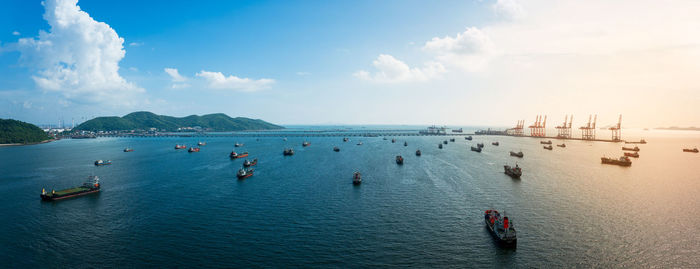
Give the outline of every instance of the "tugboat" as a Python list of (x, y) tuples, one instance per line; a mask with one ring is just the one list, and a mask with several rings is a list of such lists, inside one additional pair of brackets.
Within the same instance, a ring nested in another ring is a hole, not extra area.
[(519, 179), (521, 177), (522, 173), (522, 171), (520, 167), (516, 164), (515, 168), (508, 165), (504, 165), (505, 174), (510, 176), (511, 178), (515, 178)]
[(244, 167), (248, 167), (253, 166), (257, 164), (257, 158), (255, 158), (252, 162), (247, 160), (247, 159), (244, 161), (243, 165)]
[(205, 146), (206, 144), (206, 142), (199, 141), (197, 144), (199, 146)]
[(624, 156), (638, 158), (639, 156), (638, 152), (624, 152)]
[(422, 154), (423, 153), (419, 150), (416, 150), (415, 154), (417, 155), (415, 156), (421, 156)]
[(234, 147), (241, 147), (245, 144), (241, 143), (236, 143), (235, 142)]
[(359, 172), (354, 172), (353, 175), (353, 185), (360, 185), (362, 181), (361, 177), (361, 173)]
[(484, 217), (486, 225), (492, 235), (501, 245), (511, 247), (515, 247), (517, 244), (517, 234), (512, 222), (511, 222), (507, 216), (501, 216), (497, 210), (486, 210)]
[(468, 136), (464, 138), (466, 139), (464, 140), (468, 140), (471, 141), (472, 140), (472, 136)]
[(499, 146), (499, 142), (492, 142), (492, 145), (497, 146)]
[(439, 149), (443, 149), (443, 144), (439, 144), (438, 147)]
[(455, 142), (455, 138), (450, 138), (450, 142)]
[(64, 199), (79, 196), (100, 192), (99, 178), (96, 176), (89, 176), (86, 182), (80, 186), (72, 188), (57, 191), (53, 190), (49, 194), (43, 188), (40, 195), (41, 199), (45, 201), (52, 201)]
[(604, 164), (609, 164), (623, 166), (631, 166), (632, 163), (628, 156), (623, 156), (618, 159), (603, 157), (601, 157), (601, 162)]
[(287, 149), (284, 149), (283, 154), (285, 156), (290, 156), (294, 155), (294, 150), (291, 148)]
[(337, 152), (341, 151), (340, 150), (337, 146), (333, 148), (333, 151)]
[(233, 150), (230, 154), (230, 158), (233, 159), (243, 158), (248, 156), (249, 154), (248, 152), (244, 152), (240, 154), (239, 154), (234, 151)]
[(546, 141), (540, 141), (541, 144), (546, 144), (551, 145), (552, 143), (552, 141), (550, 140)]
[(343, 142), (345, 142), (349, 141), (349, 140), (346, 136), (344, 139), (343, 137)]
[(639, 149), (636, 145), (634, 148), (624, 147), (623, 145), (622, 150), (630, 151), (634, 151), (636, 152), (640, 151), (640, 147)]
[(182, 145), (176, 144), (175, 148), (176, 150), (179, 149), (186, 149), (187, 147), (186, 145)]
[(482, 148), (484, 147), (484, 144), (483, 143), (479, 143), (478, 142), (477, 147)]
[(543, 148), (548, 150), (552, 150), (554, 148), (550, 145), (546, 146), (543, 146)]
[(563, 144), (557, 144), (558, 148), (559, 147), (565, 148), (566, 147), (565, 143), (561, 143)]
[(126, 148), (122, 151), (127, 152), (132, 152), (135, 150), (132, 148), (126, 147), (128, 148)]
[(471, 146), (471, 151), (479, 152), (479, 154), (482, 150), (482, 149), (481, 147), (477, 147)]
[(188, 152), (192, 153), (193, 152), (199, 152), (200, 150), (200, 148), (198, 147), (190, 147), (188, 150)]
[(99, 166), (110, 165), (112, 164), (111, 160), (104, 161), (102, 160), (96, 160), (94, 163), (95, 166)]
[(404, 142), (404, 146), (407, 146), (407, 142)]
[(403, 157), (401, 155), (397, 155), (396, 158), (396, 162), (398, 165), (402, 165), (404, 161)]
[(522, 151), (517, 152), (517, 153), (513, 151), (510, 151), (510, 156), (514, 156), (516, 157), (523, 158), (524, 155)]
[(237, 177), (239, 180), (248, 178), (249, 177), (253, 176), (254, 169), (250, 168), (251, 169), (243, 169), (243, 168), (239, 170), (237, 174)]
[(306, 141), (305, 140), (302, 144), (303, 147), (306, 147), (310, 145), (310, 142)]
[(683, 151), (684, 152), (698, 153), (700, 151), (696, 148), (691, 149), (687, 148), (684, 148)]

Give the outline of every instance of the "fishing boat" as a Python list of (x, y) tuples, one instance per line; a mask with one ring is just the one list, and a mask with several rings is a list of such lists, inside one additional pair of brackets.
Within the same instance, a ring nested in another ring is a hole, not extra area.
[(601, 157), (601, 160), (602, 164), (609, 164), (623, 166), (631, 166), (632, 163), (628, 156), (623, 156), (618, 159), (605, 157)]
[(239, 154), (234, 151), (233, 150), (230, 154), (230, 158), (233, 159), (243, 158), (248, 156), (249, 154), (248, 152), (244, 152)]
[(284, 149), (283, 154), (285, 156), (290, 156), (294, 155), (294, 150), (291, 148), (287, 149)]
[(179, 145), (178, 143), (175, 147), (176, 151), (178, 149), (186, 149), (187, 147), (187, 146), (183, 144), (184, 145)]
[(492, 145), (497, 146), (499, 146), (499, 142), (492, 142)]
[(516, 157), (523, 158), (524, 155), (522, 151), (517, 152), (517, 153), (513, 151), (510, 151), (510, 156), (514, 156)]
[(356, 172), (353, 173), (353, 184), (356, 185), (360, 185), (362, 181), (361, 177), (361, 173), (356, 171)]
[(126, 147), (128, 148), (126, 148), (122, 151), (127, 152), (132, 152), (135, 150), (132, 148)]
[(199, 152), (200, 150), (200, 148), (198, 147), (190, 147), (188, 150), (188, 152)]
[(423, 153), (419, 150), (416, 150), (415, 154), (417, 155), (415, 156), (421, 156), (422, 154)]
[(484, 144), (482, 143), (477, 143), (477, 147), (482, 148), (484, 147)]
[(397, 155), (396, 158), (396, 162), (398, 165), (402, 165), (404, 161), (403, 157), (401, 155)]
[(41, 199), (45, 201), (52, 201), (85, 195), (99, 192), (101, 187), (97, 176), (89, 176), (87, 180), (80, 186), (72, 188), (57, 191), (53, 190), (48, 194), (45, 189), (42, 189), (40, 196)]
[(102, 160), (96, 160), (94, 163), (95, 166), (99, 166), (110, 165), (112, 164), (111, 160), (104, 161)]
[(543, 148), (548, 150), (552, 150), (554, 148), (550, 145), (546, 146), (543, 146)]
[(516, 163), (515, 167), (512, 167), (508, 165), (504, 165), (505, 174), (513, 178), (520, 178), (522, 174), (522, 170)]
[(639, 156), (638, 152), (624, 152), (624, 156), (638, 158)]
[(237, 178), (240, 179), (245, 179), (249, 177), (253, 176), (254, 171), (255, 170), (251, 168), (247, 169), (242, 169), (244, 168), (240, 169), (239, 170), (237, 173)]
[(622, 150), (631, 151), (640, 151), (640, 147), (639, 149), (636, 145), (634, 148), (624, 147), (623, 145)]
[(477, 147), (471, 146), (471, 151), (480, 152), (482, 151), (482, 148), (481, 147)]
[(199, 146), (205, 146), (206, 144), (206, 142), (199, 141), (197, 144)]
[(683, 151), (684, 152), (698, 153), (699, 152), (698, 148), (688, 149), (690, 148), (684, 148)]
[(333, 151), (337, 152), (341, 151), (340, 150), (337, 146), (333, 148)]
[(254, 158), (252, 162), (246, 159), (243, 164), (244, 168), (245, 167), (255, 166), (257, 163), (257, 158)]
[(540, 141), (541, 144), (546, 144), (551, 145), (552, 143), (552, 141), (550, 140), (546, 141)]
[(472, 140), (472, 136), (468, 136), (464, 138), (466, 139), (464, 140), (468, 140), (471, 141)]
[(559, 147), (565, 148), (566, 147), (565, 143), (561, 143), (563, 144), (557, 144), (558, 148)]
[(486, 210), (484, 215), (484, 219), (487, 227), (489, 231), (496, 240), (503, 246), (515, 247), (517, 244), (517, 234), (512, 222), (505, 214), (505, 212), (503, 216), (496, 210)]
[(438, 147), (439, 149), (443, 149), (443, 144), (439, 144)]
[(235, 142), (234, 147), (241, 147), (245, 144), (241, 143), (236, 143)]
[(302, 144), (303, 147), (306, 147), (310, 145), (310, 142), (306, 141), (305, 140)]
[(404, 146), (407, 146), (407, 142), (404, 142)]

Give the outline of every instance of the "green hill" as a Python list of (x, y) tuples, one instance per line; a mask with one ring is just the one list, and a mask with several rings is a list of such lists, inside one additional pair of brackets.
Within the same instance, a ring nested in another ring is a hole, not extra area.
[(74, 130), (95, 131), (107, 131), (130, 130), (156, 128), (159, 130), (176, 131), (178, 128), (198, 126), (205, 129), (210, 129), (214, 131), (232, 131), (255, 130), (283, 129), (283, 127), (276, 125), (257, 119), (252, 119), (241, 117), (232, 118), (222, 113), (204, 115), (202, 116), (193, 115), (180, 118), (169, 116), (159, 115), (149, 112), (134, 112), (122, 117), (99, 117), (85, 122), (77, 126)]
[(20, 143), (24, 144), (41, 142), (50, 138), (43, 130), (36, 126), (32, 124), (20, 121), (9, 119), (0, 119), (0, 144), (9, 144)]

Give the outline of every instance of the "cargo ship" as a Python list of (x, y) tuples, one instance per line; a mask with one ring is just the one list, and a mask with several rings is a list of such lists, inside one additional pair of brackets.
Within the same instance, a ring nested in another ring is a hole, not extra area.
[(199, 146), (205, 146), (206, 144), (206, 142), (199, 141), (197, 144)]
[(480, 152), (482, 151), (482, 148), (481, 147), (477, 147), (471, 146), (471, 151)]
[(192, 153), (193, 152), (199, 152), (200, 150), (200, 148), (198, 147), (190, 147), (188, 150), (188, 152)]
[(444, 139), (443, 144), (448, 144), (448, 142), (449, 141), (445, 140)]
[(255, 170), (251, 168), (249, 169), (240, 169), (237, 174), (237, 178), (240, 179), (245, 179), (249, 177), (253, 176), (254, 171)]
[(235, 142), (234, 147), (241, 147), (245, 144), (241, 143), (236, 143)]
[(522, 169), (516, 164), (515, 168), (508, 165), (504, 165), (505, 174), (511, 177), (511, 178), (515, 178), (519, 179), (521, 177), (522, 173)]
[(611, 158), (605, 157), (601, 157), (601, 163), (604, 164), (609, 164), (623, 166), (631, 166), (632, 163), (628, 156), (623, 156), (618, 159)]
[(541, 144), (546, 144), (551, 145), (552, 143), (552, 141), (550, 140), (546, 141), (540, 141)]
[(484, 144), (482, 143), (477, 143), (477, 147), (482, 148), (484, 147)]
[(563, 144), (557, 144), (558, 148), (559, 147), (565, 148), (566, 147), (565, 143), (561, 143)]
[(303, 147), (306, 147), (310, 145), (310, 142), (306, 141), (305, 140), (302, 144)]
[(104, 161), (102, 160), (96, 160), (94, 163), (95, 166), (99, 166), (110, 165), (112, 164), (111, 160)]
[(246, 159), (243, 164), (244, 168), (245, 167), (255, 166), (256, 165), (258, 160), (257, 159), (256, 157), (252, 162)]
[(546, 146), (543, 146), (543, 148), (548, 150), (552, 150), (554, 148), (550, 145)]
[(175, 148), (176, 150), (179, 149), (186, 149), (187, 147), (186, 145), (182, 145), (176, 144)]
[(359, 172), (354, 172), (353, 175), (353, 184), (356, 185), (360, 185), (362, 181), (361, 177), (361, 173)]
[(504, 246), (513, 247), (517, 246), (517, 234), (512, 222), (507, 216), (502, 215), (496, 210), (486, 210), (484, 215), (484, 219), (487, 227), (489, 231), (492, 235), (498, 242), (500, 244)]
[(43, 188), (40, 196), (42, 200), (47, 201), (52, 201), (64, 199), (79, 196), (100, 192), (99, 178), (96, 176), (89, 176), (86, 182), (80, 186), (72, 188), (57, 191), (53, 190), (49, 194)]
[(492, 142), (492, 145), (497, 146), (499, 146), (499, 142)]
[(625, 144), (646, 144), (647, 142), (643, 139), (641, 139), (641, 140), (637, 142), (633, 141), (625, 141)]
[(513, 151), (510, 151), (510, 156), (514, 156), (516, 157), (523, 158), (524, 155), (522, 151), (517, 152), (517, 153)]
[(126, 148), (122, 151), (127, 152), (132, 152), (135, 150), (132, 148), (126, 147), (128, 148)]
[(337, 152), (341, 151), (340, 150), (337, 146), (333, 148), (333, 151)]
[(472, 140), (472, 136), (468, 136), (464, 138), (466, 139), (464, 140), (468, 140), (471, 141)]
[(462, 133), (463, 131), (463, 129), (461, 128), (457, 129), (453, 129), (452, 132), (457, 133)]
[(399, 165), (403, 165), (404, 159), (401, 155), (397, 155), (396, 158), (396, 163)]
[(683, 151), (684, 152), (698, 153), (699, 152), (698, 148), (688, 149), (690, 148), (684, 148)]
[(233, 150), (230, 154), (230, 158), (232, 159), (236, 159), (246, 157), (248, 156), (248, 152), (246, 152), (239, 154), (234, 151)]
[(622, 150), (630, 151), (634, 151), (636, 152), (640, 151), (640, 147), (639, 149), (636, 145), (634, 148), (624, 147), (623, 145)]
[(638, 158), (639, 156), (638, 152), (624, 152), (624, 156)]
[(283, 154), (285, 156), (290, 156), (294, 155), (294, 150), (291, 148), (287, 149), (284, 149)]

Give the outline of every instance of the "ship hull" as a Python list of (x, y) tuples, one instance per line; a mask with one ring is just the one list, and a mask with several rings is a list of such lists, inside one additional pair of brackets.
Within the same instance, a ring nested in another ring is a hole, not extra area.
[(493, 226), (489, 224), (489, 223), (488, 219), (485, 219), (485, 221), (486, 227), (489, 232), (493, 238), (500, 246), (513, 248), (517, 246), (517, 238), (501, 238), (497, 232), (495, 231)]
[(100, 192), (100, 189), (93, 189), (89, 190), (73, 193), (58, 196), (54, 195), (40, 195), (41, 199), (44, 201), (54, 201), (67, 199), (91, 194), (98, 193)]

